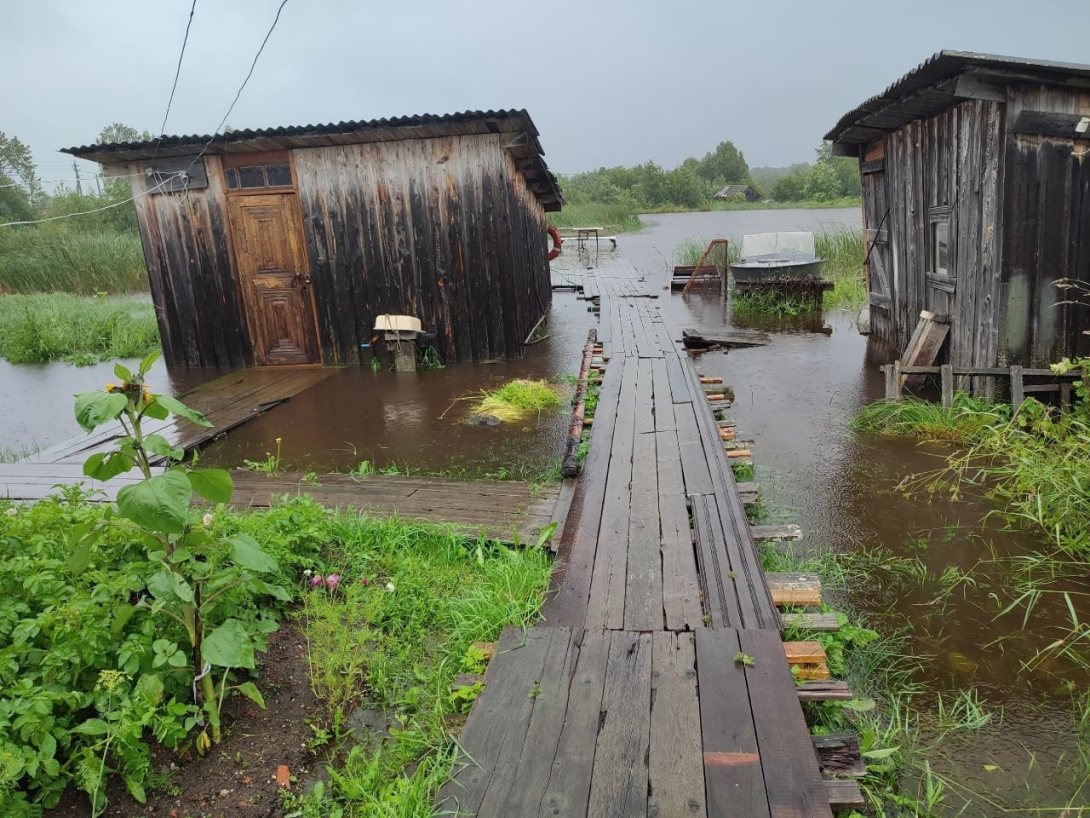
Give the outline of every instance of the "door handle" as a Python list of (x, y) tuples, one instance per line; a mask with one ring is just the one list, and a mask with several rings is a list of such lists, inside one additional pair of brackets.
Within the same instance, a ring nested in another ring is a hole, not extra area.
[(295, 280), (300, 284), (301, 288), (305, 289), (305, 288), (311, 284), (311, 277), (309, 273), (307, 274), (296, 272), (294, 275)]

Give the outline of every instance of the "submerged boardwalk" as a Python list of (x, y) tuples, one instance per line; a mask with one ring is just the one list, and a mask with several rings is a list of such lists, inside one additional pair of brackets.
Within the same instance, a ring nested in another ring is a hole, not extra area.
[(439, 795), (440, 813), (482, 816), (754, 816), (830, 816), (830, 804), (780, 638), (780, 620), (763, 577), (753, 539), (715, 421), (691, 362), (679, 353), (653, 297), (624, 258), (613, 256), (592, 271), (573, 270), (567, 281), (580, 280), (584, 297), (600, 300), (600, 336), (608, 363), (592, 428), (591, 445), (558, 549), (558, 565), (541, 624), (525, 632), (509, 627), (503, 633), (459, 742), (468, 755)]

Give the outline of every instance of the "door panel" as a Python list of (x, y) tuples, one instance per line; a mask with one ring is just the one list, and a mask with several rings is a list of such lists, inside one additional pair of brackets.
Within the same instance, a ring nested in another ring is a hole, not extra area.
[(277, 193), (228, 197), (237, 270), (251, 332), (256, 364), (264, 365), (319, 363), (320, 358), (309, 273), (302, 237), (302, 224), (295, 193)]

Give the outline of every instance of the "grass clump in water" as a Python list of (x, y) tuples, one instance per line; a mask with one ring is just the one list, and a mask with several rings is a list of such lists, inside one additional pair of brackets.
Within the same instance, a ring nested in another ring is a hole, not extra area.
[(938, 404), (919, 399), (881, 400), (864, 407), (852, 421), (856, 429), (897, 437), (916, 437), (928, 440), (967, 444), (973, 443), (1010, 419), (1009, 407), (991, 404), (958, 391), (950, 408), (945, 408)]
[(43, 363), (61, 360), (86, 365), (113, 358), (141, 358), (160, 345), (154, 307), (149, 301), (138, 297), (85, 297), (62, 293), (30, 295), (0, 295), (0, 356), (13, 363)]
[(78, 229), (63, 225), (9, 227), (0, 231), (0, 293), (32, 293), (65, 292), (90, 295), (100, 292), (121, 293), (148, 290), (147, 274), (139, 235), (135, 229), (128, 231), (107, 228), (95, 229)]
[(555, 388), (545, 380), (515, 379), (494, 390), (483, 392), (473, 407), (474, 414), (492, 416), (503, 422), (512, 422), (520, 420), (532, 413), (556, 409), (561, 403), (561, 397)]

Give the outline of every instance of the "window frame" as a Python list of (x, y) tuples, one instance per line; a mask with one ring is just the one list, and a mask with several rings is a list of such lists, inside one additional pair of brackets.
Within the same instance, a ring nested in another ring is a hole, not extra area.
[[(224, 191), (229, 195), (234, 196), (295, 192), (297, 188), (295, 166), (292, 151), (287, 150), (250, 152), (221, 155)], [(290, 177), (290, 184), (280, 185), (268, 185), (257, 187), (230, 187), (228, 181), (228, 172), (232, 170), (237, 173), (242, 167), (260, 167), (267, 184), (268, 177), (266, 168), (271, 165), (287, 165)]]
[[(928, 231), (926, 235), (928, 259), (928, 275), (938, 281), (955, 281), (957, 272), (955, 263), (956, 257), (954, 240), (955, 236), (953, 207), (949, 204), (928, 208)], [(944, 272), (940, 272), (937, 268), (938, 245), (936, 239), (936, 230), (937, 226), (945, 223), (947, 230), (946, 253), (946, 267)]]

